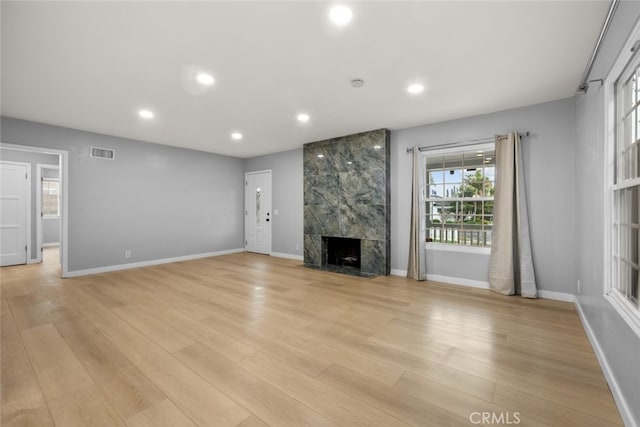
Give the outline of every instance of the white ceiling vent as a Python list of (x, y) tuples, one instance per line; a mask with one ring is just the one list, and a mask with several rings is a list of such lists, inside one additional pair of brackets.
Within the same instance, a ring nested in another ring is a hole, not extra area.
[(113, 160), (114, 158), (114, 150), (101, 148), (93, 147), (91, 147), (91, 157), (98, 158)]

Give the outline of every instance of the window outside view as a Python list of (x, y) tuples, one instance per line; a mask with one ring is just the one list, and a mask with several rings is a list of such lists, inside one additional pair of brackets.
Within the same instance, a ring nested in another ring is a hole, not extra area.
[(426, 168), (426, 186), (427, 190), (426, 205), (426, 230), (427, 242), (480, 247), (490, 247), (493, 219), (493, 208), (495, 177), (495, 152), (493, 143), (476, 147), (464, 147), (452, 152), (427, 152), (425, 156)]
[(59, 180), (43, 179), (42, 184), (42, 211), (44, 216), (59, 216)]
[(618, 292), (637, 309), (639, 305), (640, 279), (639, 243), (640, 215), (639, 180), (640, 174), (640, 128), (638, 124), (640, 120), (640, 67), (635, 65), (630, 69), (626, 71), (616, 85), (617, 108), (616, 155), (613, 196), (614, 202), (614, 245), (613, 249), (614, 261), (614, 289)]

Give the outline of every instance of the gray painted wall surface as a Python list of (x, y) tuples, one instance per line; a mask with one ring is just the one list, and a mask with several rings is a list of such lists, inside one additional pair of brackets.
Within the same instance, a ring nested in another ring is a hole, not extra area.
[[(274, 212), (272, 230), (272, 248), (273, 252), (288, 254), (302, 257), (303, 253), (303, 149), (298, 149), (269, 155), (246, 159), (244, 168), (245, 172), (249, 172), (270, 169), (272, 170), (272, 208)], [(274, 215), (277, 208), (279, 215)]]
[[(45, 147), (69, 151), (69, 271), (73, 271), (240, 248), (243, 248), (243, 180), (244, 160), (236, 158), (148, 143), (3, 117), (1, 129), (1, 142), (41, 147)], [(116, 150), (115, 161), (89, 158), (90, 146)], [(132, 250), (132, 257), (127, 259), (123, 256), (126, 249)]]
[[(536, 276), (539, 288), (550, 291), (575, 293), (575, 230), (573, 224), (575, 200), (574, 196), (575, 106), (574, 97), (547, 103), (456, 120), (395, 131), (391, 132), (392, 150), (391, 156), (392, 238), (392, 269), (407, 270), (409, 235), (411, 181), (411, 155), (406, 153), (406, 148), (414, 146), (426, 146), (482, 138), (505, 133), (511, 130), (530, 131), (532, 135), (523, 139), (523, 151), (532, 244)], [(428, 255), (428, 259), (437, 260), (426, 267), (428, 273), (487, 282), (488, 255), (442, 252)], [(464, 258), (470, 262), (466, 265), (460, 261)]]
[(60, 218), (43, 218), (42, 237), (42, 241), (43, 245), (52, 244), (60, 244)]
[(37, 241), (36, 227), (39, 215), (36, 211), (37, 205), (37, 164), (58, 165), (59, 160), (57, 155), (45, 154), (22, 151), (5, 149), (0, 148), (0, 160), (27, 163), (31, 165), (30, 169), (31, 181), (31, 242), (30, 246), (31, 252), (28, 257), (32, 259), (37, 258), (38, 247), (36, 247)]
[[(487, 282), (488, 278), (489, 264), (490, 254), (470, 253), (463, 252), (457, 253), (453, 253), (448, 251), (436, 250), (426, 250), (426, 256), (427, 270), (428, 274), (433, 274), (460, 279)], [(407, 270), (405, 265), (403, 270)]]
[[(640, 425), (640, 369), (637, 361), (640, 350), (640, 339), (627, 325), (604, 297), (604, 199), (604, 92), (597, 83), (592, 85), (587, 94), (576, 96), (577, 109), (576, 168), (576, 237), (574, 246), (577, 256), (577, 278), (582, 282), (578, 301), (604, 354), (635, 421), (635, 425)], [(640, 2), (624, 2), (620, 3), (591, 75), (591, 79), (606, 78), (609, 71), (640, 14)]]

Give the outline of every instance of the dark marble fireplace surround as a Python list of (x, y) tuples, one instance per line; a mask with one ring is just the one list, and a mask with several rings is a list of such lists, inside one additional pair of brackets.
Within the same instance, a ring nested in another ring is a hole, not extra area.
[(372, 131), (305, 144), (303, 150), (304, 176), (304, 262), (307, 266), (337, 271), (326, 265), (327, 258), (326, 247), (322, 238), (333, 237), (360, 239), (360, 274), (365, 276), (376, 275), (389, 275), (390, 269), (390, 134), (386, 128)]

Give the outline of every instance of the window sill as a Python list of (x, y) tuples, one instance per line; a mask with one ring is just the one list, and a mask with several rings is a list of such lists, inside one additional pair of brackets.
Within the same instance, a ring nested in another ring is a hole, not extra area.
[(60, 216), (58, 215), (43, 215), (43, 219), (60, 219)]
[(640, 337), (640, 311), (634, 307), (624, 296), (617, 291), (612, 290), (605, 294), (605, 299), (607, 299), (613, 307), (637, 336)]
[(479, 254), (490, 255), (491, 251), (491, 247), (480, 247), (468, 246), (449, 244), (436, 243), (430, 242), (426, 242), (424, 247), (428, 250), (450, 252)]

